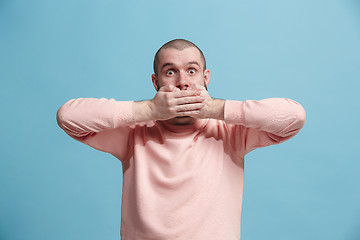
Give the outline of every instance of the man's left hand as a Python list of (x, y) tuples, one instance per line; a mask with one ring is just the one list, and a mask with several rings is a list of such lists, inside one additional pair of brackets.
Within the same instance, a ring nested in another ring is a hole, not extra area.
[(195, 117), (199, 119), (210, 118), (222, 120), (224, 119), (224, 108), (225, 100), (219, 99), (213, 99), (209, 94), (205, 87), (198, 84), (194, 85), (194, 89), (199, 90), (201, 91), (201, 95), (205, 98), (204, 102), (204, 106)]

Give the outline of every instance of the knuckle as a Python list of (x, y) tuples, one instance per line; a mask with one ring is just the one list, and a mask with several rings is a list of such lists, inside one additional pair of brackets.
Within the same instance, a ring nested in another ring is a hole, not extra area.
[(166, 102), (166, 103), (168, 106), (172, 106), (173, 104), (173, 103), (172, 99), (168, 99), (167, 97)]
[(169, 113), (172, 114), (176, 113), (175, 108), (171, 107), (170, 109), (169, 107)]

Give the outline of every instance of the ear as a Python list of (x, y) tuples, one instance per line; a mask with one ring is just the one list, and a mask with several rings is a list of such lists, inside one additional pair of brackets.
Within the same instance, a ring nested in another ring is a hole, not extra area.
[(207, 69), (204, 71), (204, 81), (206, 85), (206, 88), (209, 84), (210, 80), (210, 74), (211, 76), (210, 71), (211, 70)]
[(154, 74), (152, 74), (152, 81), (153, 85), (157, 92), (159, 90), (158, 87), (159, 86), (158, 83), (158, 79), (156, 75)]

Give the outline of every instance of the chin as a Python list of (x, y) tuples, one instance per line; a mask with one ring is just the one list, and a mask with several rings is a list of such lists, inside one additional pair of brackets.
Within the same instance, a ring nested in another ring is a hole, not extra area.
[(175, 125), (187, 125), (194, 124), (196, 120), (195, 118), (187, 116), (178, 116), (180, 117), (176, 117), (170, 120), (169, 123)]

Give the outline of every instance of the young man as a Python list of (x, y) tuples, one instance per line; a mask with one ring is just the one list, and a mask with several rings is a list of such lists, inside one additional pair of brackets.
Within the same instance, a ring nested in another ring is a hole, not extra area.
[(57, 116), (60, 127), (73, 138), (99, 150), (110, 153), (122, 161), (123, 169), (123, 187), (121, 229), (121, 240), (239, 240), (244, 170), (244, 156), (256, 148), (281, 143), (297, 134), (305, 123), (305, 112), (301, 105), (290, 99), (275, 98), (258, 101), (250, 100), (244, 101), (222, 100), (211, 98), (207, 90), (210, 79), (210, 72), (206, 67), (205, 59), (200, 49), (189, 41), (177, 39), (167, 43), (159, 49), (154, 60), (154, 73), (151, 78), (157, 92), (152, 100), (139, 102), (128, 101), (122, 102), (111, 99), (72, 99), (60, 108)]

